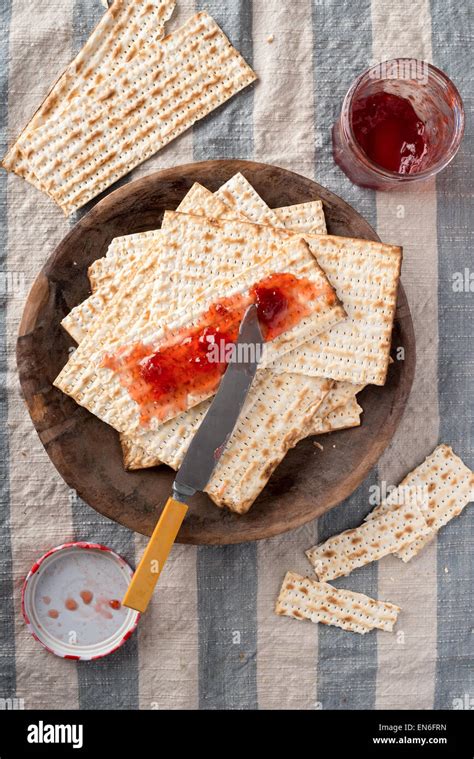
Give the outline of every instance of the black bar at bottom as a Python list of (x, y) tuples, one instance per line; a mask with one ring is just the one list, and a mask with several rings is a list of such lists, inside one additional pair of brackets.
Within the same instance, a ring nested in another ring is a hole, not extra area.
[[(241, 749), (246, 754), (259, 746), (268, 754), (273, 747), (281, 754), (285, 750), (296, 757), (339, 756), (345, 749), (352, 757), (355, 751), (375, 756), (416, 756), (425, 757), (452, 756), (458, 759), (474, 757), (472, 710), (446, 711), (287, 711), (283, 714), (277, 711), (227, 711), (216, 714), (211, 711), (48, 711), (12, 709), (0, 709), (0, 759), (14, 759), (33, 756), (61, 757), (76, 756), (134, 757), (143, 753), (155, 755), (174, 750), (170, 742), (175, 742), (177, 750), (223, 755)], [(258, 736), (251, 730), (258, 727)]]

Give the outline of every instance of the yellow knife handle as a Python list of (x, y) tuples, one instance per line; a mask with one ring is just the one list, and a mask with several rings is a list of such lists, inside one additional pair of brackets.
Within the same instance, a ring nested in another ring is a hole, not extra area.
[(145, 612), (152, 596), (153, 591), (188, 509), (187, 505), (170, 497), (165, 506), (139, 564), (133, 576), (122, 602), (123, 605), (141, 612)]

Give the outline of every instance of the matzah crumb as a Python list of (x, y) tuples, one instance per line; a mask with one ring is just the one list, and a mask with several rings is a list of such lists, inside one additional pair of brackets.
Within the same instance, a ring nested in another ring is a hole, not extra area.
[(314, 440), (313, 445), (318, 448), (322, 451), (324, 450), (324, 449), (323, 445), (316, 441), (315, 442)]
[(272, 34), (267, 37), (267, 41), (269, 44), (273, 43), (274, 39), (274, 35)]

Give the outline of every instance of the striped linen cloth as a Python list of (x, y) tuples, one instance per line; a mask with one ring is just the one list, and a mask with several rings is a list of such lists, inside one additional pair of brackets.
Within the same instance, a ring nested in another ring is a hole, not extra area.
[[(451, 444), (470, 466), (474, 465), (472, 445), (474, 383), (472, 357), (473, 293), (452, 291), (453, 274), (474, 266), (469, 238), (469, 165), (473, 133), (467, 133), (456, 160), (434, 183), (418, 192), (376, 193), (353, 186), (332, 162), (330, 130), (346, 90), (356, 75), (372, 63), (402, 55), (432, 61), (451, 76), (460, 89), (467, 109), (472, 104), (468, 4), (450, 0), (241, 0), (179, 0), (170, 28), (174, 28), (197, 9), (207, 8), (259, 74), (259, 84), (243, 92), (131, 174), (126, 181), (164, 167), (211, 158), (245, 158), (278, 164), (313, 178), (345, 198), (375, 226), (383, 240), (404, 246), (403, 279), (414, 319), (417, 342), (417, 372), (408, 408), (393, 442), (369, 477), (349, 499), (319, 520), (272, 540), (225, 547), (175, 546), (150, 609), (133, 638), (113, 656), (95, 663), (64, 661), (45, 652), (29, 635), (19, 613), (22, 580), (35, 559), (49, 547), (74, 538), (106, 543), (134, 563), (146, 540), (101, 517), (76, 497), (56, 473), (36, 435), (20, 395), (15, 364), (15, 341), (26, 293), (43, 262), (71, 225), (49, 199), (12, 175), (0, 172), (0, 243), (2, 251), (1, 372), (3, 387), (1, 409), (0, 700), (17, 697), (26, 708), (141, 709), (420, 709), (473, 707), (474, 687), (472, 660), (473, 516), (469, 510), (450, 524), (411, 566), (389, 557), (335, 583), (403, 606), (396, 634), (374, 633), (361, 637), (344, 631), (275, 617), (272, 608), (286, 569), (309, 573), (303, 550), (337, 531), (357, 524), (368, 509), (369, 487), (382, 482), (394, 484), (441, 441)], [(80, 47), (104, 11), (98, 0), (3, 0), (1, 12), (1, 153), (39, 105), (48, 86)]]

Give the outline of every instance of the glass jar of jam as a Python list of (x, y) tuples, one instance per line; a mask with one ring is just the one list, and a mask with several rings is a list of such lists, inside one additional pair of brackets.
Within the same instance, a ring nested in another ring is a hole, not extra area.
[(440, 172), (454, 157), (459, 147), (464, 131), (464, 111), (461, 98), (455, 86), (440, 70), (425, 62), (411, 59), (394, 59), (374, 66), (361, 74), (353, 84), (344, 99), (340, 116), (333, 128), (333, 155), (337, 164), (355, 184), (378, 190), (386, 190), (425, 180)]

